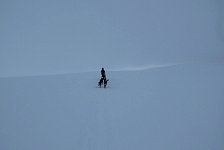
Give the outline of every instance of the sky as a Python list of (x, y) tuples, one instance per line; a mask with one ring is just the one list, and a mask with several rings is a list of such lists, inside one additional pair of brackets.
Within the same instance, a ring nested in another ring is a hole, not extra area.
[(19, 76), (46, 74), (68, 73), (95, 70), (99, 70), (102, 67), (113, 69), (118, 69), (124, 67), (155, 65), (157, 64), (162, 65), (169, 63), (182, 63), (195, 61), (206, 62), (224, 62), (224, 3), (222, 0), (172, 0), (168, 1), (164, 0), (115, 0), (111, 1), (107, 0), (65, 0), (61, 1), (57, 0), (40, 0), (36, 1), (32, 0), (1, 0), (0, 7), (0, 77)]

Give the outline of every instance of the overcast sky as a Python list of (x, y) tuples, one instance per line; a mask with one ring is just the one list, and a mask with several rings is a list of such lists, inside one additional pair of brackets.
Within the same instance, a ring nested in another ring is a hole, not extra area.
[(84, 71), (99, 69), (104, 66), (106, 68), (114, 68), (158, 64), (195, 61), (224, 61), (224, 0), (121, 0), (56, 0), (0, 0), (0, 77), (15, 76), (33, 75), (53, 73), (64, 73)]

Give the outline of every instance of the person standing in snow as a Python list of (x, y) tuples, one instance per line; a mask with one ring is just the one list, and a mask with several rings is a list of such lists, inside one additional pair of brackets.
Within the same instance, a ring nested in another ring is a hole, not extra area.
[(101, 69), (101, 74), (102, 78), (106, 79), (106, 76), (104, 68)]
[(100, 88), (103, 83), (104, 87), (105, 89), (107, 85), (107, 82), (110, 80), (106, 79), (106, 74), (104, 68), (102, 68), (101, 71), (101, 78), (99, 82), (98, 81), (98, 85)]

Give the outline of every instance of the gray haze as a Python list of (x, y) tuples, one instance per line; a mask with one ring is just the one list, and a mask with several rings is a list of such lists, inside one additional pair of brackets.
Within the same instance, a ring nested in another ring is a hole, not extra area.
[(176, 63), (182, 63), (196, 61), (204, 62), (210, 61), (223, 62), (224, 58), (224, 20), (224, 11), (223, 13), (224, 3), (222, 0), (150, 0), (116, 0), (110, 1), (106, 0), (66, 0), (60, 1), (40, 0), (36, 1), (32, 0), (1, 0), (0, 7), (0, 77), (63, 73), (86, 71), (98, 69), (103, 66), (107, 68), (114, 68), (134, 66), (143, 66), (153, 64)]
[[(0, 0), (0, 150), (224, 150), (224, 92), (224, 0), (109, 0)], [(96, 87), (100, 77), (100, 67), (105, 67), (109, 82), (106, 89)]]

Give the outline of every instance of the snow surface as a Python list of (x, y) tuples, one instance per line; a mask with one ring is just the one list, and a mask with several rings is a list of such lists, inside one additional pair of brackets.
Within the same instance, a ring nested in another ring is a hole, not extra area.
[(161, 67), (144, 69), (119, 69), (113, 71), (108, 68), (107, 75), (110, 80), (107, 89), (97, 87), (97, 83), (99, 79), (99, 72), (91, 72), (59, 75), (0, 78), (0, 149), (3, 150), (151, 150), (224, 150), (224, 96), (223, 92), (224, 86), (224, 67), (223, 63), (193, 63), (189, 64), (170, 65)]
[[(0, 150), (224, 150), (224, 62), (224, 0), (218, 0), (118, 0), (108, 1), (102, 0), (0, 0), (0, 123)], [(97, 87), (101, 66), (106, 69), (110, 81), (107, 89)]]

